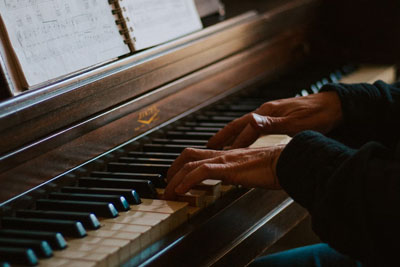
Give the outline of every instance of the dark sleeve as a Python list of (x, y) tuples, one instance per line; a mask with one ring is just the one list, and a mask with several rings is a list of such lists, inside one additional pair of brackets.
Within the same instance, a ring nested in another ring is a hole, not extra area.
[(339, 251), (365, 263), (382, 263), (386, 261), (397, 260), (398, 243), (400, 239), (400, 159), (398, 151), (389, 149), (376, 142), (370, 142), (355, 150), (313, 131), (305, 131), (295, 136), (282, 152), (277, 165), (277, 173), (279, 181), (284, 190), (296, 201), (306, 208), (312, 217), (313, 229), (323, 242), (326, 242)]
[(361, 145), (373, 140), (384, 144), (388, 146), (394, 146), (400, 133), (400, 83), (392, 85), (387, 84), (381, 81), (378, 81), (373, 84), (362, 83), (358, 84), (328, 84), (323, 87), (321, 91), (331, 91), (333, 90), (337, 92), (341, 101), (343, 114), (343, 124), (330, 135), (333, 137), (339, 136), (341, 141), (353, 147), (358, 147)]

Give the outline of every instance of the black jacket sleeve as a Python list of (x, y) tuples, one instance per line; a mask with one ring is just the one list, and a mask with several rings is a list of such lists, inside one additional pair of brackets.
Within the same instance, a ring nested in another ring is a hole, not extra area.
[(330, 135), (336, 139), (339, 139), (345, 143), (353, 147), (358, 147), (369, 141), (374, 140), (389, 146), (394, 146), (397, 142), (400, 131), (400, 83), (390, 85), (378, 80), (373, 84), (362, 83), (358, 84), (328, 84), (323, 87), (321, 91), (336, 91), (341, 101), (344, 121), (342, 125), (332, 133)]
[[(277, 165), (277, 174), (281, 185), (292, 198), (308, 209), (311, 215), (314, 231), (318, 234), (322, 241), (326, 242), (339, 251), (365, 263), (378, 266), (383, 266), (397, 261), (398, 240), (400, 240), (400, 150), (398, 131), (395, 129), (391, 132), (383, 132), (391, 129), (393, 125), (397, 123), (394, 114), (398, 114), (397, 91), (392, 94), (391, 87), (383, 83), (368, 86), (365, 93), (365, 85), (359, 86), (337, 85), (343, 88), (336, 88), (332, 85), (330, 89), (337, 90), (340, 96), (345, 117), (345, 122), (341, 127), (343, 132), (358, 133), (364, 143), (356, 150), (342, 143), (312, 131), (305, 131), (295, 136), (282, 152)], [(358, 127), (352, 127), (354, 122)]]

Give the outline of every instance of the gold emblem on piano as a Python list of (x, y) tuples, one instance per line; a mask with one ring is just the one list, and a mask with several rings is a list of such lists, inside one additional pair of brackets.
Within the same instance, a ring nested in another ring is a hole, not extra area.
[(137, 131), (145, 127), (155, 121), (159, 119), (159, 115), (158, 117), (160, 111), (157, 106), (150, 106), (144, 110), (140, 112), (139, 111), (137, 122), (141, 123), (140, 124), (139, 126), (135, 128), (135, 131)]

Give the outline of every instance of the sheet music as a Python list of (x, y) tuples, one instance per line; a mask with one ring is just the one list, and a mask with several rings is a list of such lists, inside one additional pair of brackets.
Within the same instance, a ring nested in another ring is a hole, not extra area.
[(26, 81), (29, 86), (45, 82), (112, 59), (130, 52), (128, 47), (124, 43), (119, 31), (107, 0), (0, 0), (0, 13), (3, 19), (12, 46), (24, 74)]
[(129, 18), (127, 25), (133, 29), (133, 35), (135, 39), (134, 45), (136, 50), (139, 50), (151, 46), (165, 42), (192, 32), (201, 29), (202, 25), (193, 0), (126, 0), (120, 1), (120, 5), (124, 13), (124, 16)]

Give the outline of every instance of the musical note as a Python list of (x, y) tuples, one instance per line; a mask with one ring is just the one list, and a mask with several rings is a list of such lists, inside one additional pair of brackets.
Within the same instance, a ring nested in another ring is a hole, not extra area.
[(123, 42), (115, 23), (115, 19), (111, 13), (111, 8), (107, 0), (0, 0), (0, 12), (10, 40), (28, 84), (33, 85), (65, 75), (111, 59), (129, 53), (129, 49)]
[(129, 17), (128, 28), (132, 28), (134, 32), (134, 38), (136, 39), (135, 48), (140, 49), (167, 41), (181, 36), (202, 28), (200, 20), (194, 5), (192, 1), (182, 0), (165, 0), (161, 1), (153, 0), (133, 0), (129, 1), (121, 1), (120, 4), (122, 8), (126, 10), (126, 17)]

